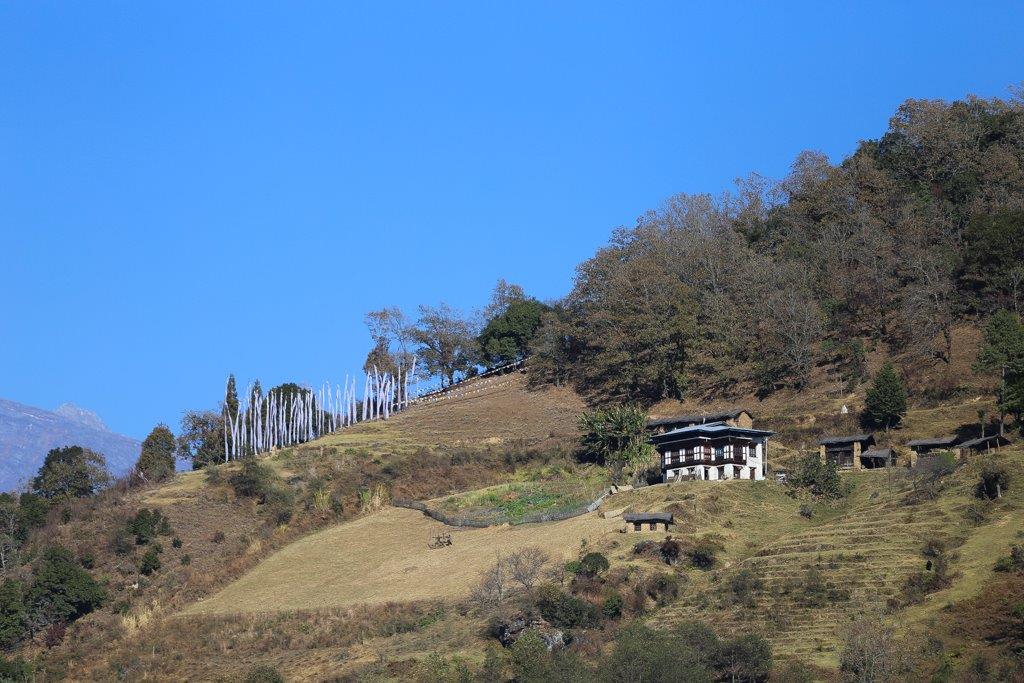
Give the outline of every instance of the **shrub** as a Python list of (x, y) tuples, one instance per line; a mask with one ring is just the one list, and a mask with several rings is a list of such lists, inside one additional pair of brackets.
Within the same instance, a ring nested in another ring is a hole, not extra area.
[(221, 530), (217, 530), (213, 535), (211, 539), (213, 543), (218, 544), (224, 542), (225, 538), (225, 533)]
[(513, 680), (518, 681), (539, 683), (550, 679), (550, 672), (548, 666), (548, 655), (547, 646), (536, 631), (528, 628), (514, 643), (509, 654), (509, 662), (513, 675)]
[(144, 553), (139, 566), (139, 570), (142, 575), (148, 576), (161, 568), (161, 564), (156, 547), (151, 547)]
[(183, 544), (182, 540), (178, 537), (174, 537), (172, 540), (172, 547), (176, 549), (181, 548)]
[(264, 503), (268, 509), (271, 519), (278, 525), (287, 524), (291, 519), (293, 514), (294, 496), (291, 490), (283, 486), (272, 486), (264, 498)]
[(1015, 544), (1010, 546), (1010, 555), (1001, 557), (996, 562), (994, 567), (995, 571), (1005, 572), (1018, 571), (1024, 570), (1024, 545)]
[(680, 583), (679, 578), (672, 574), (659, 574), (651, 577), (646, 581), (645, 592), (660, 606), (668, 604), (674, 600), (678, 595)]
[(661, 543), (659, 548), (661, 556), (665, 563), (669, 565), (674, 565), (678, 562), (682, 549), (681, 544), (670, 536)]
[(214, 486), (220, 485), (225, 482), (224, 472), (221, 465), (217, 464), (207, 466), (205, 475), (206, 481), (209, 485)]
[(790, 660), (777, 674), (773, 674), (771, 680), (776, 680), (788, 683), (813, 683), (816, 679), (814, 672), (809, 666), (798, 660)]
[(718, 658), (719, 664), (718, 669), (734, 681), (761, 681), (766, 680), (772, 666), (772, 653), (770, 644), (763, 636), (752, 634), (747, 634), (725, 642), (721, 645)]
[(684, 638), (669, 632), (657, 631), (641, 624), (634, 624), (620, 631), (612, 651), (601, 663), (602, 679), (610, 681), (673, 681), (704, 682), (712, 680), (711, 672), (698, 651)]
[(18, 500), (19, 504), (18, 513), (20, 524), (26, 529), (38, 528), (43, 526), (46, 522), (46, 518), (50, 507), (47, 499), (40, 495), (26, 492), (21, 494)]
[(134, 517), (127, 524), (127, 529), (130, 534), (134, 534), (136, 545), (144, 545), (149, 543), (159, 535), (170, 535), (172, 531), (169, 520), (160, 510), (143, 508), (138, 511)]
[(270, 467), (261, 463), (254, 457), (248, 457), (242, 460), (241, 468), (230, 475), (227, 480), (229, 484), (238, 496), (253, 498), (261, 503), (265, 502), (267, 497), (272, 491), (277, 476)]
[(183, 556), (182, 554), (180, 561), (182, 565), (189, 565), (191, 562), (191, 558), (189, 554), (184, 554)]
[(51, 648), (59, 646), (63, 641), (66, 635), (66, 626), (62, 623), (53, 623), (48, 627), (44, 633), (44, 643), (47, 648)]
[(799, 513), (803, 518), (811, 519), (814, 515), (814, 510), (812, 505), (806, 503), (800, 504)]
[(733, 602), (750, 607), (755, 607), (755, 595), (763, 589), (764, 583), (762, 577), (750, 568), (744, 568), (731, 576), (728, 583)]
[(0, 681), (9, 681), (17, 683), (34, 680), (33, 666), (20, 657), (13, 659), (8, 659), (0, 654)]
[(244, 679), (244, 683), (284, 683), (285, 679), (273, 666), (262, 664), (254, 666), (249, 670)]
[(964, 512), (965, 519), (970, 523), (975, 525), (984, 523), (988, 516), (990, 503), (980, 500), (970, 503), (965, 507)]
[(612, 591), (607, 595), (601, 608), (602, 616), (609, 619), (615, 619), (620, 617), (622, 613), (624, 605), (624, 601), (621, 595), (617, 591)]
[(579, 573), (589, 577), (594, 577), (605, 571), (607, 571), (610, 565), (606, 557), (602, 554), (598, 552), (589, 552), (580, 560), (579, 567)]
[(717, 561), (717, 555), (723, 548), (722, 544), (716, 540), (708, 537), (704, 537), (697, 540), (694, 544), (687, 552), (692, 566), (701, 569), (710, 569), (714, 567)]
[(811, 607), (823, 607), (828, 603), (829, 593), (829, 585), (820, 571), (816, 567), (811, 567), (806, 574), (802, 587), (801, 602), (805, 605)]
[(545, 620), (555, 626), (562, 628), (583, 628), (595, 625), (598, 621), (598, 612), (596, 607), (588, 602), (565, 593), (554, 586), (544, 586), (538, 596), (536, 604), (538, 610)]
[(107, 596), (104, 589), (83, 569), (75, 562), (72, 553), (61, 546), (53, 546), (46, 550), (41, 561), (33, 571), (34, 580), (27, 597), (27, 604), (32, 605), (36, 618), (46, 623), (69, 622), (92, 611), (100, 606)]
[(134, 544), (129, 533), (124, 529), (117, 529), (114, 534), (111, 540), (110, 547), (111, 551), (116, 555), (121, 556), (127, 555), (133, 551)]
[(789, 480), (792, 485), (806, 489), (814, 496), (831, 499), (837, 499), (846, 495), (847, 489), (843, 485), (839, 474), (837, 465), (833, 462), (822, 462), (818, 453), (814, 452), (805, 454), (799, 463), (794, 474)]
[(840, 669), (847, 680), (864, 681), (882, 681), (899, 680), (906, 667), (905, 647), (895, 636), (894, 629), (879, 618), (870, 616), (857, 620), (845, 628), (845, 640), (840, 656)]
[(994, 499), (1001, 498), (1003, 492), (1009, 488), (1010, 480), (1010, 474), (1004, 465), (988, 459), (983, 463), (978, 484), (975, 490), (975, 495), (979, 498)]

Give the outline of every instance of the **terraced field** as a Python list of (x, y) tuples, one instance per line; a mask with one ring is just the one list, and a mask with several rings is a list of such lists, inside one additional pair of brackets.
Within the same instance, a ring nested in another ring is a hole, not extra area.
[[(969, 489), (964, 476), (954, 477), (952, 486), (940, 498), (911, 504), (909, 486), (904, 483), (891, 492), (884, 472), (855, 474), (857, 489), (848, 506), (838, 514), (806, 528), (786, 533), (760, 546), (752, 555), (731, 564), (715, 584), (700, 585), (660, 614), (664, 623), (693, 618), (709, 619), (725, 631), (759, 632), (769, 637), (780, 657), (797, 655), (806, 660), (834, 666), (844, 625), (863, 612), (886, 609), (891, 598), (897, 597), (909, 574), (924, 569), (926, 560), (920, 553), (926, 538), (953, 538), (964, 517), (963, 511), (969, 501)], [(725, 596), (729, 577), (747, 567), (765, 580), (754, 606), (733, 605)], [(821, 606), (808, 601), (807, 590), (812, 568), (831, 596)]]

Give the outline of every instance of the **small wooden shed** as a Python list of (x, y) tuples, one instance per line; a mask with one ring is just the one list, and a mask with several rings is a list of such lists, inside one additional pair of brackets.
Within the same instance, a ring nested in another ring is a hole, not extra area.
[(973, 454), (987, 453), (994, 451), (998, 451), (1001, 447), (1009, 444), (1010, 440), (1004, 436), (999, 434), (994, 434), (989, 436), (984, 436), (960, 443), (956, 447), (960, 457), (963, 458)]
[(822, 462), (834, 462), (840, 469), (849, 469), (860, 470), (862, 466), (862, 453), (875, 445), (875, 440), (872, 434), (865, 433), (845, 436), (828, 436), (819, 440), (819, 451)]
[(916, 455), (925, 455), (935, 451), (948, 450), (952, 450), (959, 439), (956, 435), (949, 435), (947, 436), (914, 440), (907, 442), (906, 446), (912, 450)]
[(866, 469), (872, 469), (890, 466), (896, 461), (892, 448), (881, 448), (873, 447), (860, 453), (861, 466)]
[(651, 512), (647, 513), (629, 513), (622, 515), (626, 524), (625, 532), (642, 532), (667, 531), (669, 525), (673, 523), (673, 514), (669, 512)]

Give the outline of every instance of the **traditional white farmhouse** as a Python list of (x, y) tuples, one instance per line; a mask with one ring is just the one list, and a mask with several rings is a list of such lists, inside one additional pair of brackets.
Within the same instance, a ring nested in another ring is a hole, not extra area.
[(651, 437), (651, 441), (660, 455), (664, 482), (682, 479), (698, 479), (713, 480), (736, 479), (760, 480), (765, 477), (768, 440), (774, 432), (734, 426), (723, 422), (712, 422), (675, 429)]

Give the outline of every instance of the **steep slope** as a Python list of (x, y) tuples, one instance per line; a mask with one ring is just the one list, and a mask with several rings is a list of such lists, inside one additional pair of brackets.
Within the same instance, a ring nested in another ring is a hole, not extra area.
[[(507, 374), (466, 381), (450, 391), (414, 405), (411, 409), (397, 414), (387, 421), (387, 430), (396, 442), (449, 446), (495, 444), (541, 445), (574, 439), (577, 435), (577, 416), (586, 408), (583, 401), (573, 390), (563, 387), (552, 387), (533, 391), (528, 389), (525, 375), (519, 371)], [(363, 423), (324, 438), (314, 443), (330, 446), (349, 442), (352, 436), (377, 430), (382, 423)]]
[(53, 448), (70, 445), (81, 445), (105, 455), (110, 470), (115, 476), (125, 473), (137, 460), (141, 443), (134, 439), (109, 431), (95, 414), (69, 404), (64, 404), (55, 413), (0, 398), (0, 490), (6, 491), (23, 484), (36, 474), (47, 452)]

